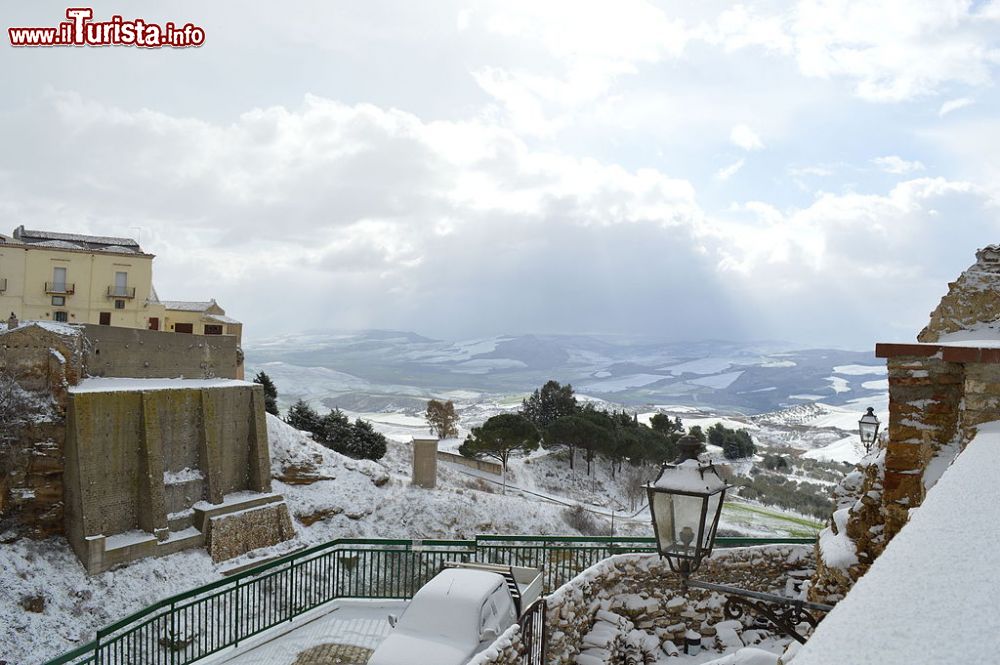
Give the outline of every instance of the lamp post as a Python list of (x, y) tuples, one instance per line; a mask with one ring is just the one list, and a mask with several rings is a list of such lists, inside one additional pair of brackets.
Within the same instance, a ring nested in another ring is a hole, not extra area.
[(870, 452), (872, 446), (877, 439), (881, 422), (874, 413), (874, 407), (868, 407), (866, 413), (862, 416), (858, 422), (860, 439), (865, 448), (866, 454)]
[(680, 574), (683, 586), (719, 592), (727, 596), (724, 611), (728, 618), (737, 619), (747, 612), (770, 621), (779, 632), (804, 643), (806, 638), (797, 631), (797, 625), (805, 621), (815, 628), (819, 620), (808, 611), (828, 612), (833, 606), (788, 598), (774, 594), (753, 591), (691, 579), (703, 559), (711, 554), (726, 492), (730, 488), (713, 463), (702, 462), (682, 446), (682, 452), (674, 464), (664, 464), (657, 478), (646, 486), (657, 548), (661, 557), (666, 558), (671, 570)]

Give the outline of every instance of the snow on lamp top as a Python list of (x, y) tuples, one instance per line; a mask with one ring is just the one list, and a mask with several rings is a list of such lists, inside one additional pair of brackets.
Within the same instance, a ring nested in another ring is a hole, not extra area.
[(712, 494), (725, 490), (728, 486), (713, 464), (704, 464), (696, 460), (690, 459), (676, 465), (667, 465), (663, 467), (659, 476), (651, 485), (653, 489), (674, 493), (703, 494)]

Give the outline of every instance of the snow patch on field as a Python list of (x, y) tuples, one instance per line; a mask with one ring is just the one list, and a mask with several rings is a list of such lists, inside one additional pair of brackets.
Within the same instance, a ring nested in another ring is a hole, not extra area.
[(845, 462), (855, 464), (860, 461), (864, 454), (858, 436), (852, 435), (834, 442), (826, 446), (805, 452), (802, 456), (806, 458), (824, 461), (841, 462)]
[(605, 381), (594, 382), (581, 386), (581, 390), (587, 390), (600, 393), (619, 392), (633, 388), (642, 387), (669, 378), (663, 375), (647, 374), (635, 374), (621, 377)]
[(707, 387), (719, 390), (724, 390), (737, 380), (743, 375), (744, 371), (736, 371), (727, 373), (690, 380), (688, 383)]
[(888, 379), (883, 379), (879, 380), (867, 381), (862, 383), (862, 388), (870, 390), (888, 390), (889, 386)]
[(887, 373), (887, 365), (881, 365), (873, 366), (865, 365), (848, 365), (836, 366), (832, 369), (835, 374), (839, 374), (853, 376), (873, 374), (878, 375), (882, 375)]
[(851, 389), (847, 380), (841, 377), (838, 377), (827, 377), (826, 380), (831, 382), (831, 388), (837, 393), (849, 392)]

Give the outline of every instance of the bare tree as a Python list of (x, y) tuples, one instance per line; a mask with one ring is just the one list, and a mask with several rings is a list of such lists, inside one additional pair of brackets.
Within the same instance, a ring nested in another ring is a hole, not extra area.
[(454, 404), (451, 400), (444, 402), (432, 399), (428, 402), (425, 417), (432, 431), (436, 433), (440, 439), (450, 438), (458, 436), (458, 425), (459, 418), (456, 412)]
[(652, 467), (648, 465), (627, 465), (623, 475), (625, 496), (629, 503), (630, 510), (635, 510), (646, 495), (646, 484), (655, 479), (655, 473)]

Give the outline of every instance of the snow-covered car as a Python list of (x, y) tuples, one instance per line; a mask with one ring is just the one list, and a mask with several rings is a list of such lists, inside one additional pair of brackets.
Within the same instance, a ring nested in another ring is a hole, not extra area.
[(541, 595), (542, 581), (541, 573), (538, 569), (482, 564), (461, 564), (448, 563), (445, 569), (420, 588), (399, 617), (388, 617), (394, 631), (376, 648), (367, 665), (463, 665), (478, 652), (486, 648), (519, 619), (521, 613), (529, 608)]

